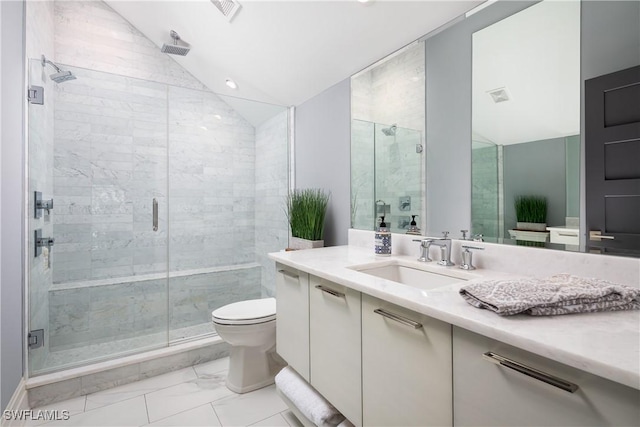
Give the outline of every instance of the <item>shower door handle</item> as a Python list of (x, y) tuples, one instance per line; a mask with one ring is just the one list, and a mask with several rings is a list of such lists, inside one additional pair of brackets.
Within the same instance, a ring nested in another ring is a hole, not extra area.
[(153, 205), (153, 218), (152, 223), (153, 227), (153, 231), (157, 231), (158, 229), (158, 202), (156, 198), (154, 198), (152, 203)]

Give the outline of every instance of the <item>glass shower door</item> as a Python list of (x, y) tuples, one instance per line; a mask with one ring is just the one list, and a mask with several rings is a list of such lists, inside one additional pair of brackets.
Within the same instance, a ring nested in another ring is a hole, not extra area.
[[(56, 83), (48, 75), (55, 71), (36, 58), (29, 61), (29, 85), (44, 88), (43, 104), (30, 103), (28, 110), (29, 240), (28, 293), (30, 341), (29, 372), (31, 376), (164, 346), (168, 344), (167, 282), (167, 86), (157, 83), (59, 64), (64, 71), (69, 70), (77, 78)], [(52, 203), (49, 209), (36, 209), (36, 197)]]

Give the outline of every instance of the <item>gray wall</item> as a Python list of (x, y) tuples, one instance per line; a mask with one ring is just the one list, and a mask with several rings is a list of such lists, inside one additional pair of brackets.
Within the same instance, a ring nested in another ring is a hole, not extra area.
[(23, 371), (22, 337), (23, 319), (22, 284), (23, 280), (22, 257), (23, 248), (22, 239), (23, 125), (23, 114), (21, 106), (23, 102), (23, 78), (24, 74), (23, 61), (23, 3), (15, 1), (2, 1), (0, 5), (0, 130), (1, 134), (0, 171), (1, 176), (0, 199), (0, 374), (1, 381), (0, 396), (1, 409), (5, 409), (20, 381)]
[(295, 188), (322, 188), (331, 191), (325, 227), (325, 246), (343, 245), (347, 243), (347, 232), (350, 225), (350, 79), (346, 79), (307, 101), (296, 108), (295, 137)]

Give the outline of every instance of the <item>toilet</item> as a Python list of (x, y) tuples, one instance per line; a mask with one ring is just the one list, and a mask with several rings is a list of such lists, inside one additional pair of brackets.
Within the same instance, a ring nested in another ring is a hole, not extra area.
[(274, 377), (283, 366), (275, 352), (276, 336), (276, 298), (264, 298), (242, 301), (226, 305), (212, 312), (212, 321), (219, 336), (231, 346), (230, 353), (230, 362), (226, 385), (232, 391), (238, 393), (244, 393), (264, 387), (274, 383)]

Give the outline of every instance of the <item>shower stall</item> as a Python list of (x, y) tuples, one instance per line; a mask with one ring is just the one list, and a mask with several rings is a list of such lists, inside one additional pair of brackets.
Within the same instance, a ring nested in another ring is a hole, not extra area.
[[(164, 75), (149, 73), (146, 79), (122, 66), (122, 73), (90, 67), (81, 55), (58, 46), (55, 58), (27, 52), (30, 101), (28, 105), (27, 208), (28, 252), (27, 256), (28, 368), (31, 377), (214, 335), (210, 311), (232, 302), (274, 295), (274, 272), (266, 253), (286, 248), (289, 229), (282, 209), (288, 189), (289, 108), (214, 94), (154, 47), (146, 60), (162, 64)], [(55, 16), (82, 15), (106, 17), (122, 26), (129, 25), (102, 2), (55, 2)], [(260, 111), (261, 119), (243, 117), (242, 111)], [(139, 51), (151, 44), (139, 34)], [(57, 19), (55, 24), (70, 25), (75, 19)], [(57, 38), (64, 39), (64, 29), (52, 28)], [(27, 39), (35, 31), (27, 25)]]
[[(378, 226), (382, 215), (393, 233), (404, 233), (409, 229), (412, 215), (418, 216), (424, 209), (424, 165), (422, 135), (420, 131), (399, 126), (395, 124), (385, 124), (353, 119), (351, 133), (352, 137), (351, 148), (351, 223), (353, 228), (366, 229), (371, 230)], [(416, 221), (419, 227), (423, 219), (417, 218)]]

